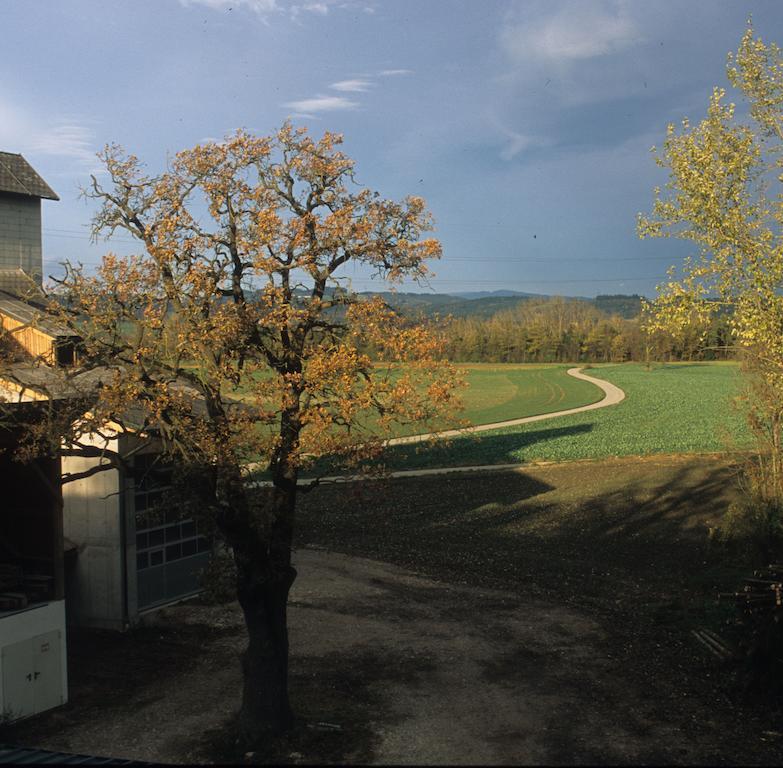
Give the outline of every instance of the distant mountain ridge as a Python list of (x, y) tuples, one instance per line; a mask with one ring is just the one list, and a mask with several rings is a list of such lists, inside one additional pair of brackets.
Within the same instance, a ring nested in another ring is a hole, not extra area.
[[(397, 311), (405, 315), (432, 317), (436, 315), (443, 317), (450, 315), (456, 318), (467, 318), (488, 319), (499, 312), (512, 309), (522, 302), (531, 301), (543, 301), (559, 298), (569, 301), (578, 301), (590, 304), (608, 315), (618, 315), (626, 319), (632, 319), (640, 316), (643, 297), (636, 294), (599, 295), (594, 298), (565, 296), (561, 297), (550, 295), (520, 292), (511, 290), (464, 292), (452, 294), (438, 293), (375, 291), (358, 292), (359, 296), (367, 298), (378, 296)], [(293, 293), (303, 298), (309, 296), (309, 291), (298, 287)], [(335, 288), (327, 288), (327, 295), (331, 295)]]
[[(456, 317), (474, 317), (486, 319), (501, 311), (511, 309), (523, 301), (536, 300), (545, 300), (556, 298), (550, 295), (527, 293), (508, 290), (497, 291), (463, 292), (453, 294), (388, 292), (361, 292), (361, 296), (379, 296), (398, 311), (407, 314), (422, 314), (426, 316), (441, 315), (452, 315)], [(615, 314), (627, 319), (635, 318), (640, 314), (642, 297), (638, 295), (614, 294), (616, 295), (599, 295), (594, 298), (580, 297), (561, 297), (568, 301), (582, 301), (592, 304), (600, 310), (610, 315)]]
[(548, 298), (547, 296), (539, 294), (517, 291), (506, 289), (490, 291), (458, 292), (450, 295), (458, 298), (472, 300), (488, 298), (496, 298), (517, 297), (521, 299), (526, 298)]

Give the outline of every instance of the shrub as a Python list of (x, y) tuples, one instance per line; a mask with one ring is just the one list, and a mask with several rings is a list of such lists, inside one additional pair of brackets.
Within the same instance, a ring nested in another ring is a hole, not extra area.
[(714, 530), (713, 536), (716, 541), (733, 550), (746, 562), (767, 562), (776, 558), (776, 554), (783, 549), (783, 510), (778, 502), (753, 495), (734, 502), (729, 507), (719, 527)]

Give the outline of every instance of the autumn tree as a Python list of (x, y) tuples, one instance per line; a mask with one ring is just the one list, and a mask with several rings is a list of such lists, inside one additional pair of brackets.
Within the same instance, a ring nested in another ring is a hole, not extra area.
[[(286, 728), (292, 720), (287, 683), (288, 645), (285, 605), (296, 574), (290, 559), (300, 472), (323, 456), (349, 464), (376, 457), (397, 423), (425, 422), (432, 428), (454, 405), (455, 372), (441, 360), (440, 341), (423, 327), (402, 320), (379, 300), (362, 300), (351, 291), (343, 267), (355, 263), (390, 281), (427, 276), (426, 260), (440, 256), (440, 243), (425, 235), (432, 225), (421, 197), (392, 202), (354, 184), (352, 160), (340, 151), (341, 137), (328, 133), (317, 141), (288, 123), (272, 137), (256, 137), (243, 132), (178, 153), (163, 174), (149, 175), (137, 158), (112, 145), (100, 155), (108, 176), (94, 177), (85, 194), (99, 204), (93, 223), (95, 236), (129, 233), (141, 246), (130, 258), (108, 254), (94, 272), (69, 263), (50, 307), (84, 339), (77, 369), (60, 375), (81, 376), (91, 370), (97, 383), (88, 413), (58, 428), (67, 452), (84, 446), (84, 436), (111, 430), (157, 439), (167, 457), (197, 486), (200, 515), (208, 517), (234, 557), (237, 595), (246, 621), (248, 644), (242, 660), (244, 686), (239, 725), (246, 740)], [(258, 489), (252, 468), (268, 471), (271, 487)], [(379, 349), (388, 364), (379, 367), (360, 349)]]
[(652, 214), (639, 216), (639, 232), (642, 237), (680, 237), (696, 245), (699, 253), (686, 261), (679, 278), (671, 271), (669, 283), (660, 286), (650, 326), (678, 331), (703, 325), (705, 320), (719, 312), (728, 312), (733, 344), (742, 351), (751, 384), (749, 403), (750, 424), (761, 441), (754, 487), (761, 500), (783, 511), (783, 261), (783, 199), (780, 188), (783, 171), (783, 56), (778, 45), (764, 43), (749, 25), (736, 54), (729, 54), (728, 78), (747, 103), (747, 117), (740, 119), (735, 104), (728, 102), (724, 88), (713, 89), (705, 118), (695, 125), (684, 119), (679, 128), (671, 124), (656, 162), (670, 173), (665, 190), (656, 189)]

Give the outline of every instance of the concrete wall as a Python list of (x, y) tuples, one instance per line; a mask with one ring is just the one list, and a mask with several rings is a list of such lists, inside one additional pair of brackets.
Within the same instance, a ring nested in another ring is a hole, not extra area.
[(42, 276), (41, 223), (41, 204), (38, 198), (0, 193), (0, 269), (11, 269), (22, 268), (31, 276)]
[[(126, 626), (125, 603), (125, 577), (126, 563), (123, 549), (126, 536), (124, 529), (119, 472), (115, 469), (108, 469), (85, 479), (63, 484), (63, 533), (78, 549), (74, 572), (66, 574), (66, 594), (69, 622), (81, 626), (98, 627), (121, 630)], [(62, 457), (63, 474), (84, 471), (95, 465), (97, 459)], [(117, 439), (112, 439), (108, 444), (96, 437), (91, 443), (117, 450)]]

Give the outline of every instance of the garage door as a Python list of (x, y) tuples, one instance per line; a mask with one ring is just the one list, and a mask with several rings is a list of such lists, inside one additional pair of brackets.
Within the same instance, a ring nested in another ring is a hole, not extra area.
[(170, 488), (171, 471), (162, 465), (155, 454), (145, 454), (134, 458), (134, 500), (136, 527), (137, 600), (139, 609), (157, 606), (197, 593), (201, 589), (200, 574), (211, 554), (211, 545), (207, 538), (200, 534), (197, 523), (186, 508), (176, 506), (167, 492)]

